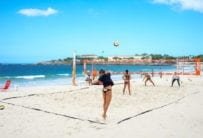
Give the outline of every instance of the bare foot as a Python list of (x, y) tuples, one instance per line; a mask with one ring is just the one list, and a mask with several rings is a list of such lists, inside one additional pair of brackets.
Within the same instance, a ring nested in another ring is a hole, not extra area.
[(105, 121), (107, 116), (105, 114), (104, 113), (102, 116)]

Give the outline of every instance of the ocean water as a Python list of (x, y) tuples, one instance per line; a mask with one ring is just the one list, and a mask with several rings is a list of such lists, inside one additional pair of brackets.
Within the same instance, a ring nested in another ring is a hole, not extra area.
[[(46, 65), (24, 64), (0, 64), (0, 84), (2, 84), (3, 85), (5, 81), (9, 79), (12, 80), (12, 84), (23, 86), (28, 86), (47, 85), (58, 85), (71, 84), (71, 80), (72, 66), (70, 65)], [(113, 72), (123, 72), (127, 69), (131, 72), (151, 72), (152, 70), (155, 72), (159, 72), (161, 67), (162, 72), (163, 71), (171, 71), (176, 69), (176, 66), (170, 65), (159, 66), (141, 65), (87, 65), (87, 70), (91, 70), (90, 71), (94, 68), (98, 70), (103, 69)], [(77, 82), (84, 82), (85, 78), (85, 76), (83, 73), (83, 66), (81, 65), (77, 65)], [(113, 74), (112, 77), (113, 80), (119, 80), (123, 77), (122, 76), (121, 74)], [(131, 75), (134, 79), (140, 75)]]

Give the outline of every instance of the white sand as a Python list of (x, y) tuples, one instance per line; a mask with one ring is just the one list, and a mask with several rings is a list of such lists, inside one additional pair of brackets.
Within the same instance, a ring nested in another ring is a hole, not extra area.
[[(162, 79), (158, 78), (153, 78), (156, 85), (154, 88), (150, 83), (147, 87), (144, 86), (144, 82), (140, 79), (132, 81), (132, 95), (122, 95), (123, 84), (115, 85), (113, 88), (113, 98), (108, 113), (108, 117), (107, 121), (103, 121), (101, 117), (102, 111), (102, 86), (93, 86), (89, 87), (88, 85), (72, 86), (65, 85), (63, 86), (46, 86), (22, 88), (18, 88), (18, 91), (12, 90), (0, 93), (0, 105), (4, 105), (7, 107), (3, 110), (0, 110), (0, 137), (5, 138), (23, 138), (27, 137), (32, 138), (43, 138), (47, 137), (51, 138), (84, 137), (102, 137), (109, 138), (116, 137), (121, 138), (126, 137), (135, 138), (133, 137), (150, 138), (154, 137), (159, 138), (192, 138), (203, 138), (203, 77), (187, 76), (181, 76), (182, 83), (180, 89), (175, 82), (174, 87), (170, 87), (171, 77), (164, 76)], [(119, 124), (117, 123), (127, 118), (131, 118)], [(144, 114), (139, 114), (146, 111), (150, 111)]]

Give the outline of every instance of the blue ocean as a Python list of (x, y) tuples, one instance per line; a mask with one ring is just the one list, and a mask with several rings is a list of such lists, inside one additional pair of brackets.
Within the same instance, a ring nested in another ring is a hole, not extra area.
[[(9, 79), (12, 80), (12, 84), (23, 86), (27, 86), (48, 85), (60, 85), (71, 84), (72, 65), (47, 65), (25, 64), (0, 64), (0, 84), (2, 84), (3, 85), (5, 81)], [(177, 66), (169, 65), (160, 66), (142, 65), (87, 65), (87, 70), (91, 70), (90, 71), (94, 68), (98, 70), (103, 69), (113, 72), (123, 72), (127, 69), (131, 72), (151, 72), (152, 70), (155, 72), (159, 72), (160, 70), (164, 71), (168, 71), (175, 70)], [(81, 82), (85, 80), (85, 76), (83, 73), (83, 65), (77, 65), (77, 81)], [(112, 79), (115, 80), (119, 80), (121, 79), (121, 75), (112, 75)], [(138, 77), (138, 75), (133, 75), (133, 79), (134, 78)]]

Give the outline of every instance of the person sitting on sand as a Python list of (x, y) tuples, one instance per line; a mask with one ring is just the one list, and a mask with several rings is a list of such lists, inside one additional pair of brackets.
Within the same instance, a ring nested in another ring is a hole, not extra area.
[(130, 74), (128, 70), (127, 69), (123, 75), (124, 85), (123, 92), (123, 96), (125, 93), (126, 85), (128, 87), (129, 95), (131, 95), (130, 84), (131, 75)]
[(92, 80), (90, 76), (91, 76), (90, 73), (90, 71), (87, 71), (87, 76), (85, 80), (86, 81), (89, 83), (90, 86), (92, 84)]
[(92, 72), (93, 81), (94, 79), (95, 81), (98, 75), (96, 68), (94, 68)]
[(100, 76), (98, 80), (99, 80), (99, 84), (103, 84), (103, 114), (102, 116), (104, 120), (105, 120), (107, 116), (106, 114), (112, 98), (112, 87), (114, 84), (111, 78), (111, 74), (109, 73), (105, 73), (105, 70), (101, 69), (99, 72)]
[(154, 86), (155, 86), (154, 82), (152, 80), (150, 75), (148, 74), (150, 73), (146, 73), (143, 75), (145, 75), (143, 79), (144, 80), (145, 78), (145, 87), (146, 85), (146, 84), (149, 80), (153, 85)]
[(100, 85), (99, 82), (99, 81), (100, 80), (96, 79), (92, 81), (92, 85)]
[(173, 74), (172, 79), (171, 87), (173, 87), (174, 82), (177, 81), (177, 82), (180, 88), (180, 78), (178, 74), (176, 73), (178, 72), (174, 72), (174, 76)]

